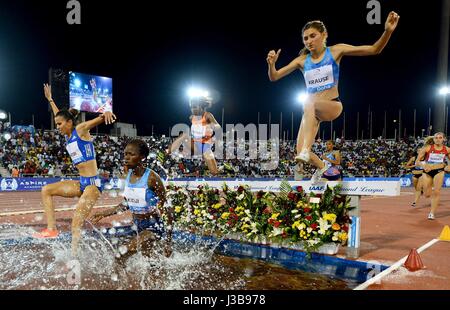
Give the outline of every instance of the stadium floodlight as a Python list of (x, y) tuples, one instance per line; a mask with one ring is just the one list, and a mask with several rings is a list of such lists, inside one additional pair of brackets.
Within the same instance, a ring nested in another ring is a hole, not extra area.
[(79, 79), (75, 79), (74, 81), (74, 85), (78, 88), (80, 88), (81, 84), (81, 80)]
[(450, 87), (446, 86), (445, 86), (441, 88), (440, 87), (439, 94), (442, 95), (449, 95), (450, 93)]
[(303, 104), (305, 103), (308, 97), (308, 94), (306, 92), (302, 92), (298, 94), (297, 97), (297, 102)]
[(207, 97), (209, 96), (209, 92), (206, 90), (201, 89), (193, 87), (190, 87), (187, 92), (188, 96), (190, 99), (200, 97)]
[(0, 120), (4, 120), (7, 119), (7, 115), (6, 112), (5, 112), (1, 110), (0, 111)]
[(6, 141), (9, 141), (12, 137), (10, 133), (5, 133), (3, 136)]

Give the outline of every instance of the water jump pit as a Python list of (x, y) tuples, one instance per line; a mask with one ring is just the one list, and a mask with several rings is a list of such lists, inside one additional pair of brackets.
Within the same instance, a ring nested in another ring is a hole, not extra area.
[(303, 251), (260, 244), (252, 244), (231, 239), (198, 236), (187, 232), (174, 232), (174, 254), (169, 258), (164, 257), (160, 246), (156, 243), (151, 252), (144, 255), (140, 252), (133, 255), (124, 262), (120, 262), (120, 256), (127, 252), (126, 241), (131, 237), (122, 233), (128, 231), (130, 227), (118, 227), (97, 231), (85, 231), (82, 241), (80, 255), (77, 260), (72, 259), (70, 252), (70, 233), (62, 233), (58, 238), (51, 240), (40, 240), (29, 237), (33, 228), (7, 224), (0, 225), (0, 289), (21, 289), (30, 290), (39, 289), (52, 290), (57, 289), (118, 290), (209, 290), (272, 289), (295, 290), (350, 290), (366, 280), (375, 269), (379, 271), (384, 270), (387, 266), (377, 266), (315, 253), (309, 255)]

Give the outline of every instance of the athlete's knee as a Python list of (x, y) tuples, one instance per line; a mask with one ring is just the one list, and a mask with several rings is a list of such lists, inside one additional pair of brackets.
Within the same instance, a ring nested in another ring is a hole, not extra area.
[(432, 193), (433, 198), (434, 197), (436, 197), (440, 196), (440, 189), (434, 189)]
[(315, 102), (313, 101), (307, 101), (306, 103), (305, 101), (304, 108), (304, 113), (307, 114), (314, 113), (315, 115)]
[(46, 185), (42, 188), (41, 193), (42, 196), (50, 196), (54, 194), (54, 189), (53, 189), (54, 187), (50, 184), (48, 185)]

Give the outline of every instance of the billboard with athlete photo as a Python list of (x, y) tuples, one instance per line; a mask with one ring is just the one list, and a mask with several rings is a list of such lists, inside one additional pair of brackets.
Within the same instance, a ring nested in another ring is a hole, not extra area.
[(73, 72), (69, 72), (69, 85), (70, 107), (80, 111), (96, 113), (102, 113), (106, 111), (112, 111), (112, 78), (104, 77)]

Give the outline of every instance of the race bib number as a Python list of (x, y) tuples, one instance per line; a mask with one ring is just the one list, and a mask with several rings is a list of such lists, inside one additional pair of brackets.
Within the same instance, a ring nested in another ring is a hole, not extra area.
[(194, 138), (202, 138), (206, 136), (206, 127), (201, 125), (202, 124), (193, 124), (191, 127), (191, 133)]
[(123, 195), (127, 202), (129, 206), (141, 208), (145, 208), (147, 206), (146, 199), (146, 189), (144, 188), (132, 188), (126, 187), (124, 192)]
[(446, 154), (437, 154), (431, 153), (428, 159), (428, 163), (433, 163), (435, 164), (444, 163), (445, 155)]
[(334, 81), (333, 70), (332, 65), (328, 65), (306, 71), (305, 72), (305, 77), (307, 88), (317, 88), (329, 85), (334, 83)]
[(68, 144), (66, 148), (71, 158), (74, 162), (82, 158), (83, 156), (78, 146), (77, 142), (72, 142)]

